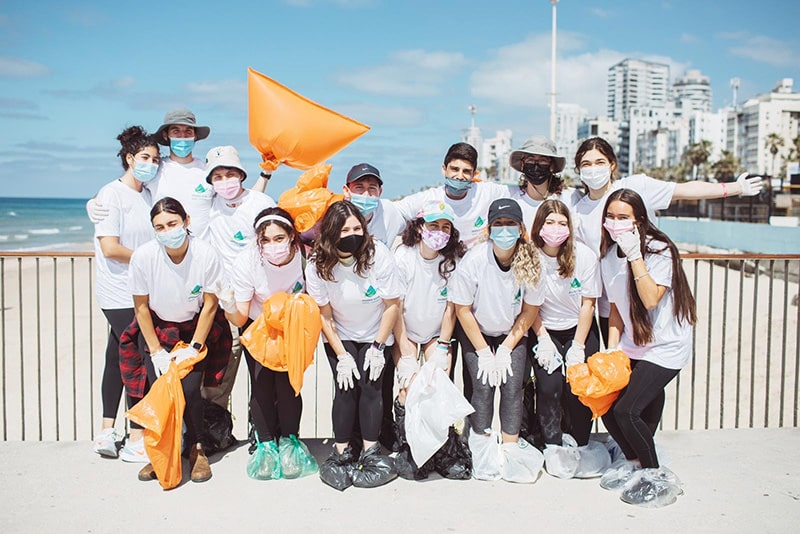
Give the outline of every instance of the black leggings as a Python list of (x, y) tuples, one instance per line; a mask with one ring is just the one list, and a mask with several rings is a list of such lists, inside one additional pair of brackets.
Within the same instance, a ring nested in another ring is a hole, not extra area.
[(302, 412), (302, 395), (296, 395), (290, 383), (288, 372), (277, 372), (263, 366), (252, 357), (246, 348), (242, 347), (248, 368), (251, 384), (250, 407), (250, 416), (260, 441), (269, 441), (281, 436), (298, 435), (300, 420)]
[[(592, 414), (590, 409), (581, 403), (577, 396), (573, 394), (560, 368), (549, 375), (533, 356), (533, 365), (535, 380), (536, 404), (536, 413), (542, 430), (545, 443), (550, 444), (562, 445), (562, 401), (569, 419), (566, 427), (579, 446), (587, 445), (592, 425)], [(550, 336), (560, 354), (565, 358), (574, 338), (576, 327), (561, 331), (547, 330)], [(596, 323), (593, 321), (585, 342), (585, 356), (590, 356), (599, 350), (599, 339)]]
[[(463, 359), (464, 346), (472, 347), (471, 342), (458, 321), (457, 321), (454, 328), (451, 347), (452, 360), (449, 376), (454, 383), (456, 361), (460, 347)], [(462, 361), (462, 372), (463, 390), (464, 396), (467, 401), (471, 401), (473, 388), (472, 381), (473, 377), (471, 376), (466, 362)]]
[(653, 437), (662, 414), (665, 401), (664, 387), (678, 374), (679, 370), (668, 369), (647, 361), (631, 360), (632, 371), (629, 383), (607, 413), (603, 417), (604, 424), (629, 461), (638, 458), (643, 468), (658, 468), (659, 464), (655, 448)]
[[(103, 418), (115, 419), (124, 388), (122, 380), (120, 368), (119, 339), (124, 330), (130, 325), (134, 317), (134, 308), (124, 308), (122, 309), (106, 309), (102, 310), (110, 326), (105, 355), (105, 365), (101, 385), (101, 393), (103, 410)], [(130, 408), (140, 400), (126, 395), (127, 408)], [(131, 425), (135, 428), (141, 428), (136, 425)]]
[[(333, 429), (336, 443), (349, 443), (352, 438), (357, 415), (363, 440), (373, 442), (378, 440), (380, 434), (383, 414), (383, 402), (382, 397), (383, 381), (382, 374), (374, 381), (369, 380), (369, 371), (364, 371), (364, 357), (371, 343), (359, 343), (347, 340), (342, 340), (343, 347), (354, 357), (361, 378), (354, 381), (355, 387), (345, 391), (336, 386), (332, 409)], [(335, 382), (338, 359), (330, 344), (324, 342), (324, 348), (332, 370)], [(388, 347), (383, 354), (389, 358), (391, 352)]]

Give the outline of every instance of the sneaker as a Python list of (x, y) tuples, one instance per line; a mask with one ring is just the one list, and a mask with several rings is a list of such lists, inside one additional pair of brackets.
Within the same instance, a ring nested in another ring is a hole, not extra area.
[(127, 439), (124, 446), (120, 452), (119, 456), (122, 461), (133, 463), (150, 463), (144, 446), (144, 442), (143, 438), (137, 441), (134, 441)]
[(108, 458), (117, 458), (119, 455), (117, 443), (121, 438), (114, 428), (107, 428), (100, 431), (94, 439), (93, 451), (101, 456)]
[(603, 474), (600, 479), (600, 486), (604, 489), (612, 491), (621, 490), (632, 478), (635, 473), (641, 469), (638, 462), (621, 459), (613, 463)]

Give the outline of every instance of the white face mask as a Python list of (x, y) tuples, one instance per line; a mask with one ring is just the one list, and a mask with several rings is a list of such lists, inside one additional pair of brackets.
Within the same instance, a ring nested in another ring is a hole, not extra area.
[(580, 169), (580, 176), (582, 181), (591, 189), (598, 190), (604, 187), (609, 181), (611, 177), (610, 165), (584, 167)]

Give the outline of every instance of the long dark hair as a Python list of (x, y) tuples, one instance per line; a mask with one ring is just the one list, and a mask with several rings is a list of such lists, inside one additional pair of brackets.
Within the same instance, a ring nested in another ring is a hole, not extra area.
[(314, 245), (312, 258), (315, 263), (319, 277), (326, 281), (334, 281), (333, 270), (340, 258), (337, 247), (345, 221), (351, 215), (356, 217), (363, 228), (364, 238), (362, 245), (354, 252), (355, 264), (355, 273), (363, 277), (368, 270), (372, 268), (374, 261), (375, 247), (372, 237), (368, 232), (366, 221), (358, 208), (348, 201), (344, 200), (335, 203), (329, 206), (320, 223), (320, 234)]
[(156, 138), (148, 133), (140, 126), (131, 126), (122, 131), (116, 138), (121, 143), (121, 148), (117, 155), (121, 158), (122, 167), (125, 170), (129, 169), (129, 165), (126, 158), (129, 153), (134, 156), (146, 148), (152, 147), (156, 148), (157, 153), (159, 148)]
[[(643, 257), (648, 254), (660, 254), (668, 249), (671, 256), (672, 266), (671, 290), (673, 294), (674, 308), (673, 313), (679, 323), (687, 322), (693, 326), (696, 322), (696, 304), (680, 260), (680, 253), (670, 238), (651, 223), (643, 200), (635, 191), (628, 189), (619, 189), (610, 194), (603, 211), (603, 221), (605, 221), (610, 204), (615, 201), (623, 202), (632, 207), (640, 238), (640, 247)], [(630, 302), (630, 318), (634, 328), (633, 337), (636, 345), (641, 346), (653, 341), (653, 328), (649, 314), (639, 296), (630, 264), (627, 261), (628, 277), (628, 294)], [(600, 257), (605, 257), (614, 243), (608, 232), (604, 229), (601, 236)], [(664, 242), (665, 246), (659, 249), (654, 248), (654, 241)]]
[(560, 246), (557, 255), (557, 259), (559, 267), (558, 273), (563, 279), (573, 275), (575, 264), (574, 239), (573, 227), (570, 215), (569, 210), (565, 204), (559, 200), (555, 199), (551, 199), (543, 202), (537, 210), (533, 223), (531, 231), (531, 239), (538, 249), (542, 249), (546, 245), (539, 233), (544, 225), (547, 216), (552, 213), (564, 215), (566, 218), (570, 234), (566, 241)]
[(579, 175), (581, 161), (584, 155), (591, 150), (597, 150), (608, 159), (611, 169), (611, 176), (610, 180), (613, 181), (616, 173), (619, 168), (618, 164), (618, 160), (613, 148), (606, 140), (600, 137), (594, 137), (584, 140), (576, 151), (574, 162), (575, 164), (575, 170)]
[[(438, 251), (439, 255), (441, 259), (438, 268), (439, 275), (447, 282), (450, 275), (454, 270), (456, 266), (456, 261), (462, 257), (466, 253), (466, 248), (460, 240), (460, 236), (458, 231), (455, 227), (451, 225), (451, 231), (449, 240), (445, 247)], [(406, 227), (402, 235), (402, 245), (409, 247), (414, 247), (421, 242), (421, 232), (425, 221), (420, 216), (408, 222)]]

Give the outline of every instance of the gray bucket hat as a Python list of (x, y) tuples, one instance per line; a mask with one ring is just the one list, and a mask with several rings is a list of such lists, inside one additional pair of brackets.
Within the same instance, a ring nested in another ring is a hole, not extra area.
[(564, 168), (566, 163), (566, 159), (558, 155), (555, 143), (549, 138), (542, 136), (537, 136), (527, 139), (519, 149), (512, 151), (510, 158), (510, 166), (518, 172), (522, 172), (522, 160), (527, 155), (539, 155), (551, 157), (554, 163), (554, 172), (561, 172)]
[(165, 146), (169, 146), (169, 141), (164, 139), (163, 133), (171, 125), (181, 125), (190, 126), (195, 129), (195, 141), (203, 140), (208, 137), (210, 133), (210, 126), (197, 126), (195, 115), (189, 110), (185, 108), (179, 108), (170, 111), (165, 114), (163, 123), (154, 134), (159, 143)]

